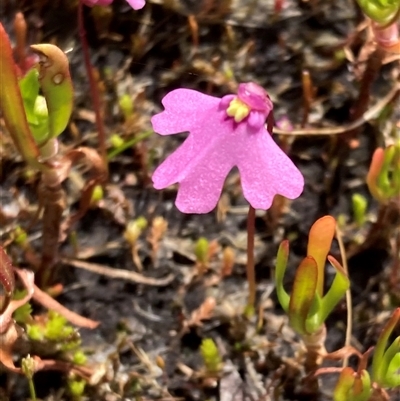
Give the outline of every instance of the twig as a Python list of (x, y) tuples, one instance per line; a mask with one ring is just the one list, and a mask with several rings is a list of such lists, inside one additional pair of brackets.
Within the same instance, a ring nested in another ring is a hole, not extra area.
[(318, 128), (314, 128), (296, 129), (288, 131), (280, 129), (276, 127), (273, 128), (273, 133), (281, 135), (306, 136), (309, 135), (336, 135), (351, 131), (361, 126), (367, 122), (372, 119), (387, 105), (399, 94), (400, 90), (400, 82), (397, 82), (395, 86), (389, 91), (387, 95), (380, 100), (374, 105), (369, 109), (359, 118), (350, 123), (338, 127)]
[[(351, 289), (349, 288), (346, 292), (347, 316), (347, 324), (346, 331), (345, 346), (351, 347), (352, 327), (352, 302)], [(345, 272), (348, 277), (348, 273), (349, 275), (346, 253), (341, 232), (336, 224), (336, 236), (339, 246), (342, 261), (342, 265)], [(343, 368), (348, 365), (348, 356), (345, 356), (343, 360)]]
[(130, 281), (138, 284), (142, 284), (154, 286), (165, 286), (169, 284), (173, 281), (175, 275), (170, 274), (160, 279), (155, 278), (147, 277), (135, 272), (122, 269), (113, 268), (108, 266), (72, 259), (65, 258), (61, 261), (68, 265), (90, 271), (95, 273), (113, 278), (122, 279)]

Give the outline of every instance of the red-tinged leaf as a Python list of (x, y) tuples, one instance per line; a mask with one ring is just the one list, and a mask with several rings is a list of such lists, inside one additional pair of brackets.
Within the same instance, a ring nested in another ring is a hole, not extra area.
[(301, 263), (296, 272), (294, 283), (289, 305), (289, 320), (292, 327), (301, 334), (309, 334), (306, 329), (306, 321), (314, 299), (317, 285), (318, 275), (318, 268), (315, 259), (308, 255)]
[(335, 232), (336, 223), (334, 217), (327, 215), (317, 220), (312, 226), (310, 230), (307, 251), (307, 255), (311, 256), (315, 259), (318, 269), (318, 281), (317, 288), (318, 294), (322, 297), (323, 293), (324, 277), (324, 272), (326, 260)]
[(0, 345), (1, 343), (0, 352), (0, 363), (4, 365), (8, 370), (18, 373), (20, 370), (19, 368), (15, 367), (13, 359), (12, 349), (14, 344), (19, 337), (17, 329), (15, 323), (11, 322), (7, 329), (4, 333), (0, 333)]
[(18, 81), (17, 69), (14, 62), (13, 58), (11, 45), (7, 34), (0, 22), (0, 89), (0, 108), (7, 128), (18, 150), (26, 161), (34, 167), (43, 170), (47, 168), (47, 165), (38, 162), (39, 152), (33, 137), (30, 131), (26, 116)]
[(9, 303), (14, 292), (15, 286), (15, 280), (13, 268), (12, 263), (10, 259), (2, 247), (0, 247), (0, 284), (3, 286), (5, 294), (5, 298), (3, 303), (0, 308), (0, 313), (4, 311), (7, 307)]
[(381, 195), (378, 187), (377, 186), (377, 181), (383, 165), (385, 156), (384, 148), (377, 148), (374, 152), (367, 176), (366, 181), (370, 192), (377, 201), (381, 200)]

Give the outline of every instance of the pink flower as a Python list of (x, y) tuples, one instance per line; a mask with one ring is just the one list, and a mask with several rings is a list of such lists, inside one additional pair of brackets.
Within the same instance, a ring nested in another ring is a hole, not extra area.
[[(90, 6), (96, 6), (94, 5), (105, 6), (110, 5), (113, 1), (114, 0), (82, 0), (85, 5)], [(143, 8), (145, 4), (145, 0), (126, 0), (133, 9), (137, 10)]]
[(253, 207), (259, 209), (269, 209), (275, 195), (280, 194), (291, 199), (297, 198), (303, 192), (304, 180), (302, 174), (274, 141), (263, 124), (274, 108), (265, 90), (255, 83), (239, 84), (238, 95), (227, 95), (221, 99), (188, 89), (177, 89), (167, 94), (162, 100), (165, 110), (151, 118), (154, 130), (163, 136), (186, 131), (190, 133), (185, 142), (157, 168), (152, 177), (155, 189), (163, 189), (175, 183), (180, 184), (176, 201), (176, 205), (182, 213), (207, 213), (215, 207), (219, 199), (226, 176), (234, 166), (238, 166), (244, 196)]

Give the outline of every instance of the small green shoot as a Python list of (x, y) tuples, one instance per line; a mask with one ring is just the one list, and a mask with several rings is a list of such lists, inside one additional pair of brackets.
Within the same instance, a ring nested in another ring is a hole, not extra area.
[(366, 214), (368, 206), (368, 202), (367, 199), (362, 195), (357, 193), (352, 195), (352, 205), (354, 221), (355, 221), (358, 227), (362, 227), (366, 220)]
[(68, 389), (70, 394), (75, 401), (81, 400), (85, 390), (86, 385), (86, 381), (82, 379), (74, 378), (76, 377), (72, 377), (68, 379)]
[(218, 349), (214, 341), (210, 338), (206, 338), (202, 340), (200, 350), (203, 360), (207, 373), (213, 375), (217, 374), (221, 370), (222, 364), (222, 360), (219, 353)]
[(33, 376), (35, 372), (35, 362), (33, 358), (28, 355), (27, 357), (22, 359), (21, 364), (22, 371), (28, 380), (29, 385), (30, 397), (32, 401), (37, 401), (35, 388), (33, 380)]
[(200, 272), (204, 272), (207, 269), (209, 261), (209, 254), (210, 246), (209, 242), (206, 238), (202, 237), (200, 237), (195, 244), (194, 251), (194, 252), (196, 259), (196, 263), (197, 267)]
[(133, 109), (133, 104), (132, 97), (127, 94), (123, 94), (119, 99), (118, 103), (121, 111), (124, 116), (124, 119), (127, 120), (132, 116), (134, 108)]

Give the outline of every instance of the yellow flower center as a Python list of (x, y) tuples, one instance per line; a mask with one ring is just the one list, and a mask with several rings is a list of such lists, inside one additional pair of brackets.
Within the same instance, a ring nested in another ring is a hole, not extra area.
[(229, 106), (226, 111), (228, 116), (233, 117), (236, 123), (238, 123), (244, 120), (249, 114), (251, 110), (250, 107), (243, 102), (238, 98), (236, 97), (230, 102)]

